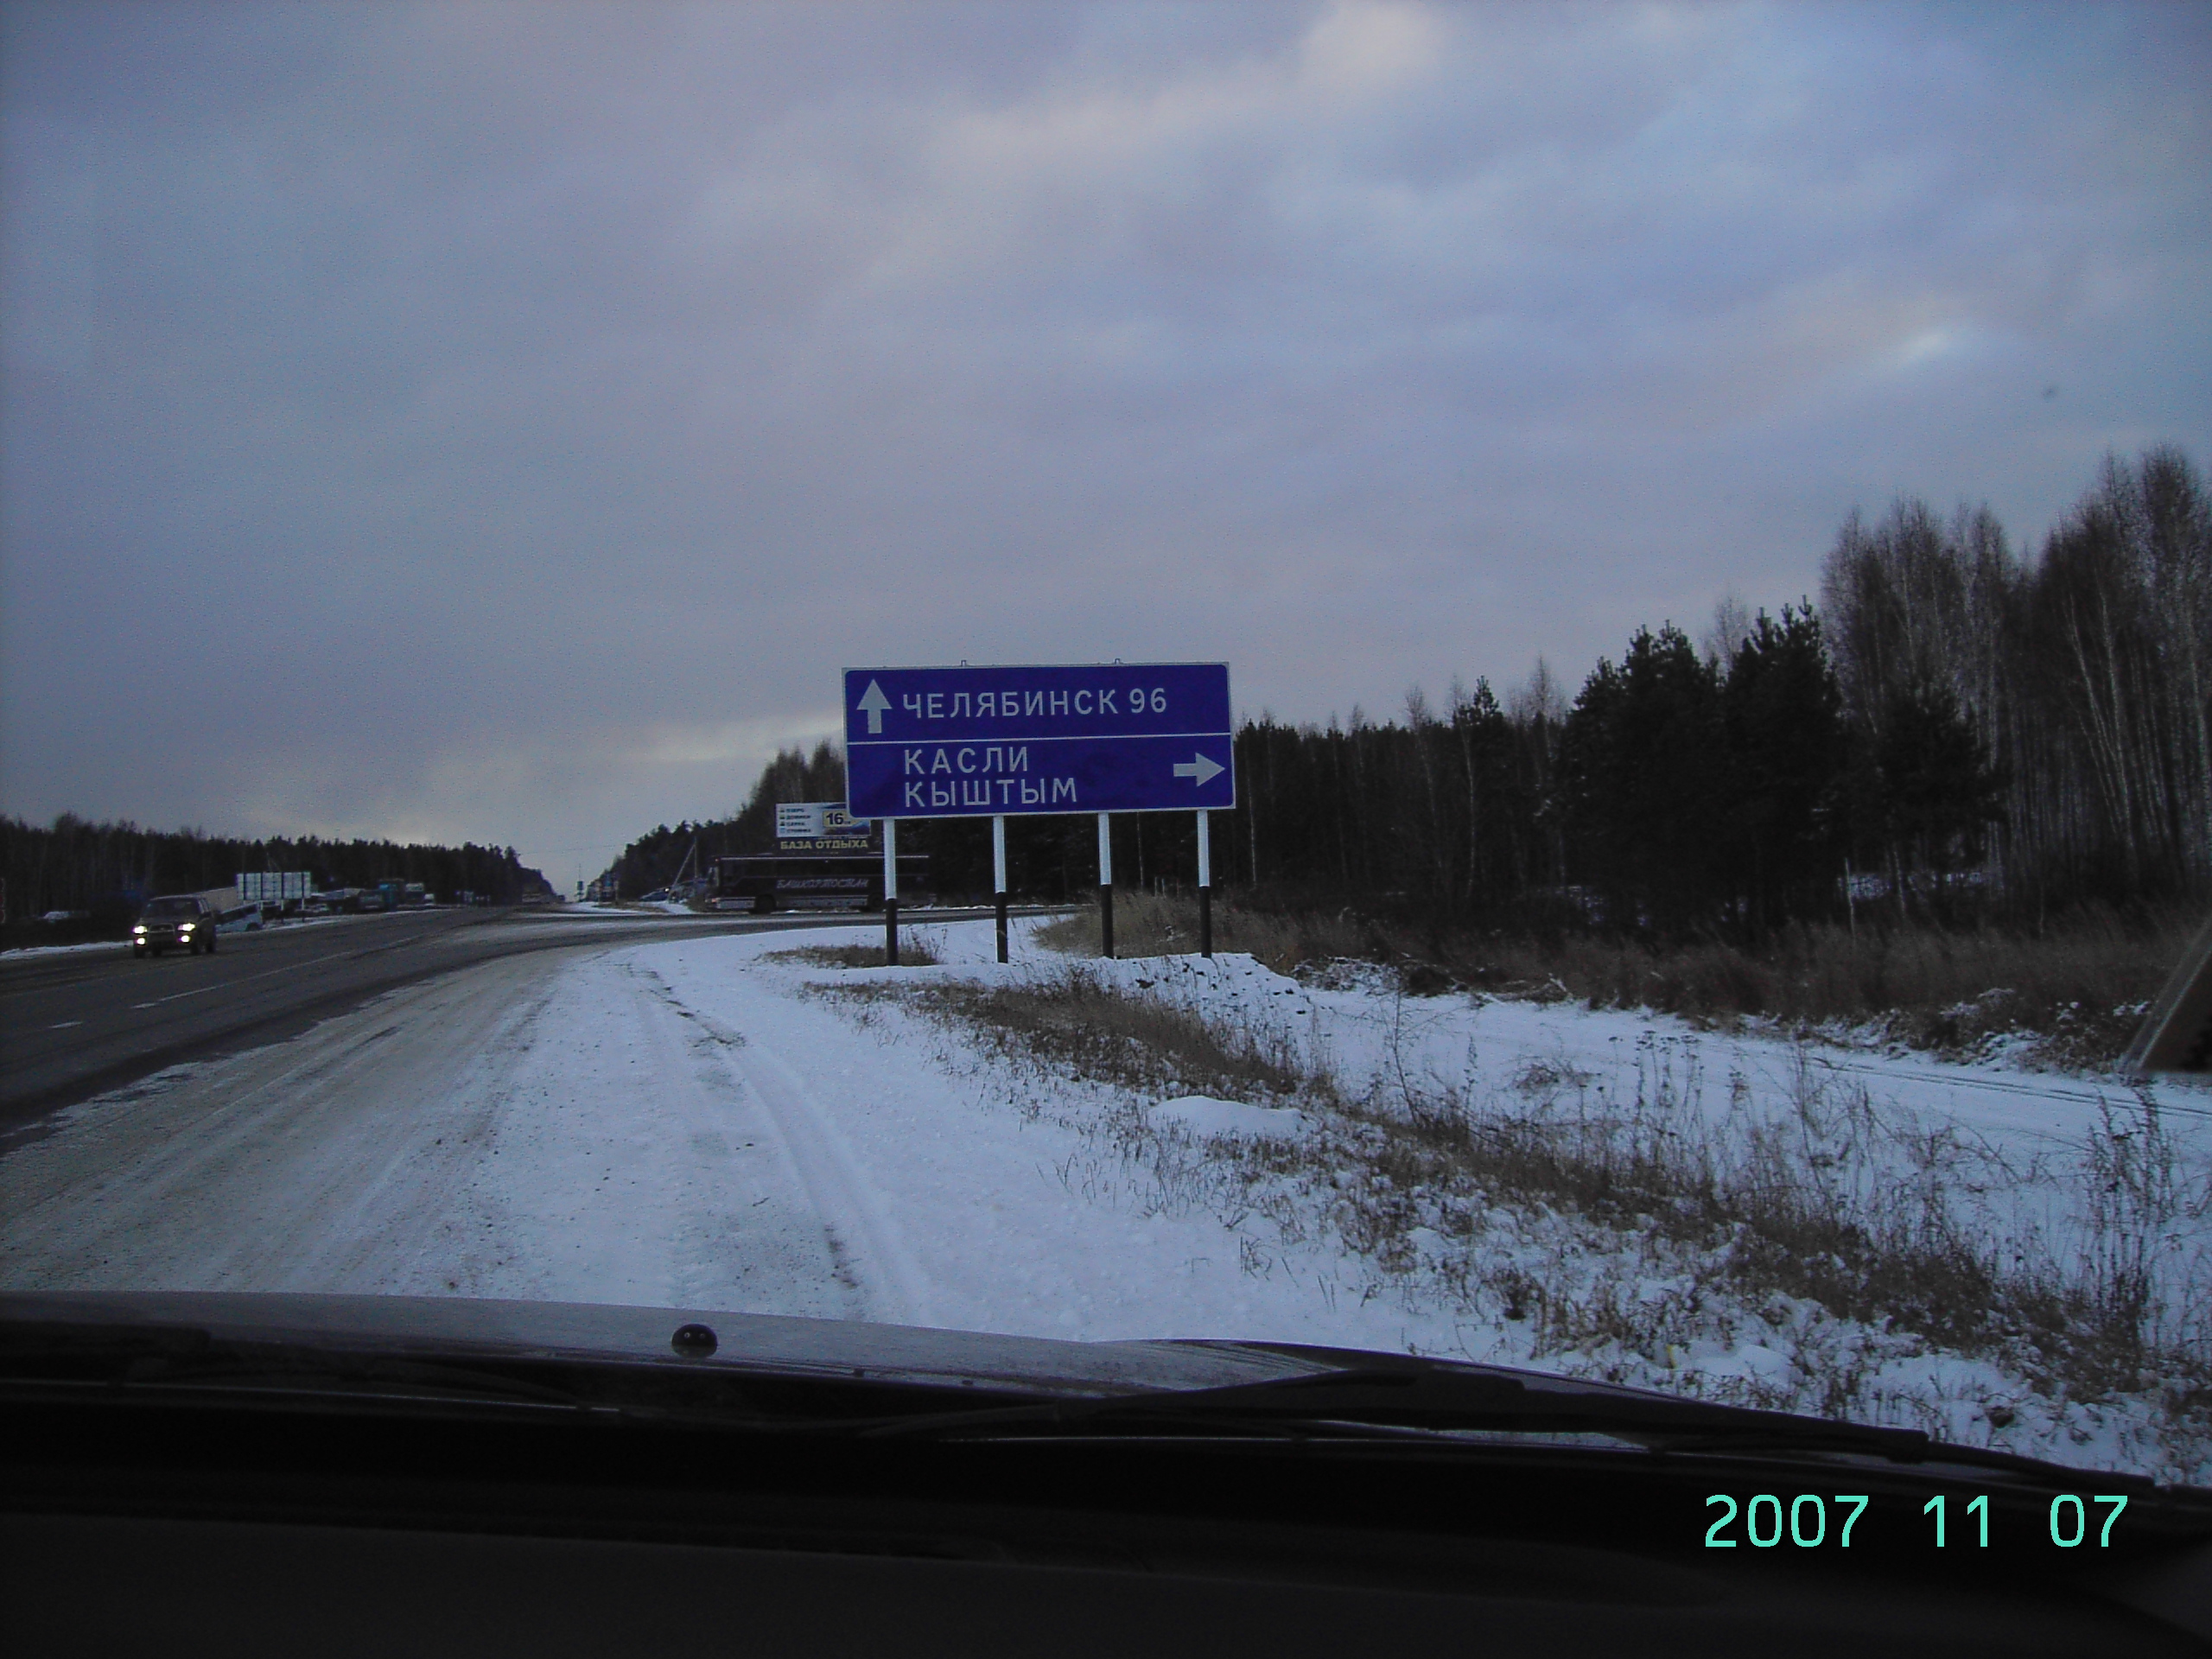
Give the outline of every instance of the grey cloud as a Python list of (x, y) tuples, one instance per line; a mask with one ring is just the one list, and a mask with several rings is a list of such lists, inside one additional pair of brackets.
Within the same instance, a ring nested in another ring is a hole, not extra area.
[[(1725, 588), (1772, 604), (1802, 594), (1842, 512), (1904, 490), (1989, 498), (2018, 534), (2037, 534), (2111, 447), (2162, 438), (2207, 454), (2208, 29), (2192, 11), (1524, 8), (387, 8), (13, 9), (6, 20), (0, 806), (309, 827), (417, 823), (554, 847), (730, 806), (777, 729), (812, 730), (846, 661), (1227, 655), (1244, 702), (1300, 716), (1392, 705), (1408, 682), (1586, 663), (1640, 620), (1693, 620)], [(154, 673), (123, 651), (118, 620), (151, 612), (226, 631), (218, 662)], [(223, 791), (195, 797), (177, 746), (221, 753)]]

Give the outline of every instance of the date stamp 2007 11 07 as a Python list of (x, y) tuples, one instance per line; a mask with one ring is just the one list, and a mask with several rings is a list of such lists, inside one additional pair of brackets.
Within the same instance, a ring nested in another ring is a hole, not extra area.
[[(1742, 1501), (1733, 1495), (1716, 1493), (1706, 1498), (1706, 1508), (1722, 1510), (1706, 1529), (1705, 1543), (1709, 1548), (1735, 1548), (1741, 1542), (1768, 1549), (1787, 1542), (1799, 1548), (1851, 1548), (1853, 1530), (1870, 1506), (1870, 1496), (1800, 1494), (1788, 1499), (1762, 1492)], [(2129, 1501), (2125, 1496), (2058, 1494), (2049, 1505), (2049, 1541), (2061, 1548), (2078, 1548), (2089, 1539), (2093, 1521), (2089, 1505), (2107, 1506), (2095, 1533), (2095, 1548), (2110, 1548), (2113, 1527)], [(1986, 1549), (1991, 1546), (1990, 1502), (1986, 1493), (1965, 1503), (1959, 1541)], [(1927, 1541), (1936, 1548), (1952, 1546), (1946, 1497), (1938, 1494), (1922, 1505), (1922, 1515), (1928, 1519)]]

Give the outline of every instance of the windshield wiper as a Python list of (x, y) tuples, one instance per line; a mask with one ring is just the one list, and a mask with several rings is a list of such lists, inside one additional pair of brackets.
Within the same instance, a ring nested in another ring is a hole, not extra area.
[(240, 1389), (327, 1398), (364, 1395), (387, 1399), (479, 1402), (603, 1411), (607, 1402), (499, 1370), (432, 1357), (324, 1350), (291, 1343), (219, 1340), (198, 1327), (133, 1325), (111, 1331), (75, 1325), (16, 1325), (5, 1327), (0, 1351), (8, 1357), (7, 1382), (132, 1389)]
[(1349, 1440), (1464, 1444), (1473, 1439), (1592, 1436), (1655, 1452), (1868, 1455), (1901, 1465), (1937, 1461), (2044, 1476), (2048, 1465), (2004, 1452), (1937, 1443), (1918, 1430), (1859, 1425), (1497, 1370), (1284, 1346), (1272, 1350), (1326, 1369), (1250, 1384), (1109, 1395), (1052, 1395), (1000, 1381), (987, 1389), (912, 1379), (793, 1374), (749, 1367), (532, 1359), (333, 1349), (276, 1340), (219, 1339), (194, 1326), (0, 1324), (0, 1372), (9, 1382), (173, 1390), (243, 1390), (299, 1397), (549, 1408), (734, 1431), (938, 1441), (1120, 1438)]
[[(1548, 1379), (1535, 1386), (1507, 1375), (1415, 1365), (1352, 1367), (1310, 1376), (1214, 1389), (1052, 1401), (912, 1415), (855, 1427), (867, 1437), (993, 1438), (1031, 1436), (1255, 1433), (1302, 1437), (1476, 1433), (1543, 1436), (1592, 1433), (1668, 1451), (1783, 1449), (1795, 1452), (1833, 1451), (1914, 1464), (1928, 1459), (1936, 1444), (1921, 1431), (1817, 1421), (1785, 1414), (1693, 1401), (1645, 1396)], [(1975, 1458), (2024, 1468), (2040, 1465), (1990, 1452)]]

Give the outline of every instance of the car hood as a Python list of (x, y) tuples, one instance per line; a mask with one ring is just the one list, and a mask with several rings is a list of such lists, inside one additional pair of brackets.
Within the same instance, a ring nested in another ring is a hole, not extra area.
[[(952, 1385), (964, 1382), (1051, 1394), (1096, 1395), (1227, 1387), (1322, 1373), (1338, 1368), (1319, 1351), (1294, 1351), (1236, 1342), (1138, 1341), (1089, 1343), (849, 1321), (690, 1309), (440, 1297), (301, 1294), (16, 1292), (0, 1294), (0, 1321), (18, 1325), (192, 1327), (224, 1339), (280, 1342), (353, 1352), (584, 1360), (715, 1368), (794, 1376), (851, 1376)], [(715, 1333), (716, 1349), (709, 1357), (680, 1357), (671, 1344), (676, 1330), (688, 1324), (704, 1324)]]
[[(0, 1292), (0, 1325), (200, 1330), (216, 1340), (284, 1344), (347, 1354), (423, 1357), (588, 1361), (798, 1377), (850, 1378), (1087, 1398), (1228, 1389), (1382, 1369), (1470, 1378), (1513, 1378), (1535, 1395), (1572, 1394), (1586, 1401), (1673, 1402), (1655, 1391), (1502, 1366), (1286, 1343), (1177, 1338), (1088, 1342), (875, 1323), (693, 1309), (426, 1296), (194, 1292)], [(673, 1339), (679, 1326), (703, 1324), (715, 1335), (713, 1354), (678, 1353)], [(1745, 1414), (1787, 1422), (1784, 1414)]]
[[(1173, 1414), (1184, 1409), (1177, 1396), (1205, 1390), (1200, 1421), (1211, 1406), (1237, 1413), (1450, 1427), (1491, 1421), (1517, 1434), (1594, 1434), (1612, 1442), (1871, 1458), (1882, 1464), (1970, 1468), (1984, 1478), (2078, 1479), (2078, 1471), (1998, 1451), (1942, 1444), (1922, 1433), (1681, 1399), (1656, 1391), (1491, 1364), (1347, 1349), (1237, 1340), (1170, 1339), (1089, 1342), (724, 1311), (445, 1297), (192, 1292), (0, 1292), (0, 1336), (17, 1355), (98, 1349), (162, 1348), (183, 1334), (221, 1346), (290, 1348), (340, 1360), (557, 1363), (747, 1377), (912, 1385), (957, 1394), (1030, 1396), (1027, 1403), (991, 1408), (1018, 1420), (1075, 1409), (1083, 1422), (1148, 1422), (1160, 1396)], [(2212, 1515), (2212, 1492), (2164, 1488), (2201, 1525)], [(2152, 1481), (2111, 1471), (2099, 1478), (2148, 1495)], [(713, 1332), (711, 1354), (698, 1339), (701, 1325)]]

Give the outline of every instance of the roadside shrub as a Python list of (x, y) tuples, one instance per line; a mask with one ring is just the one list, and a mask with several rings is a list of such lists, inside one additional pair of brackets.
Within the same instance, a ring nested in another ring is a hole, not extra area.
[[(1216, 900), (1216, 950), (1245, 951), (1279, 973), (1310, 975), (1338, 960), (1365, 960), (1391, 967), (1411, 995), (1465, 988), (1509, 997), (1580, 1000), (1595, 1007), (1646, 1007), (1707, 1023), (1762, 1018), (1796, 1029), (1875, 1027), (1885, 1038), (1939, 1054), (1962, 1057), (2016, 1035), (2041, 1063), (2092, 1070), (2111, 1066), (2125, 1049), (2143, 1012), (2202, 923), (2195, 911), (2176, 906), (2130, 917), (2107, 909), (2082, 909), (2037, 930), (1790, 924), (1758, 947), (1711, 938), (1668, 945), (1583, 932), (1421, 934), (1408, 927), (1348, 912), (1272, 912)], [(1116, 897), (1116, 954), (1127, 957), (1186, 953), (1198, 948), (1195, 898), (1140, 893)], [(1100, 935), (1093, 907), (1039, 929), (1040, 944), (1074, 955), (1096, 954)]]
[[(1387, 952), (1387, 942), (1372, 926), (1345, 913), (1332, 916), (1316, 912), (1274, 913), (1230, 905), (1217, 893), (1213, 908), (1213, 944), (1216, 951), (1246, 953), (1277, 972), (1291, 973), (1306, 965)], [(1116, 955), (1127, 958), (1196, 953), (1199, 942), (1198, 900), (1193, 893), (1116, 893), (1115, 901)], [(1039, 927), (1033, 937), (1046, 948), (1073, 956), (1097, 956), (1101, 943), (1100, 917), (1095, 900)]]
[[(887, 967), (887, 962), (884, 945), (842, 943), (810, 945), (764, 953), (766, 960), (800, 963), (809, 966), (849, 969)], [(902, 933), (899, 941), (901, 966), (931, 966), (942, 965), (937, 940), (918, 931)]]

